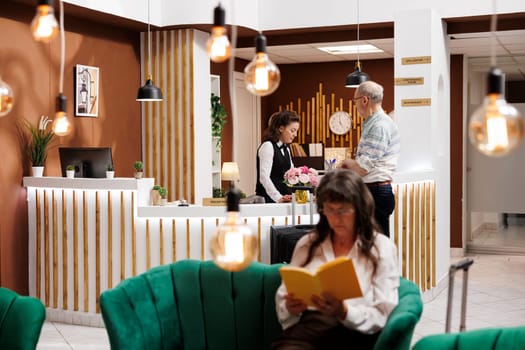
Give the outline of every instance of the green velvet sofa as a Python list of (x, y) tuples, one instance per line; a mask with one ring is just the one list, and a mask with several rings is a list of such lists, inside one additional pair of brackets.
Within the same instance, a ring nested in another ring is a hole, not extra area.
[(39, 299), (28, 296), (22, 296), (13, 291), (6, 288), (0, 288), (0, 349), (23, 350), (32, 350), (36, 348), (45, 318), (45, 308), (43, 304)]
[(520, 349), (525, 349), (525, 325), (520, 327), (498, 328), (489, 328), (479, 329), (458, 333), (450, 333), (430, 335), (422, 338), (416, 343), (412, 350), (468, 350), (472, 349), (479, 350), (497, 350)]
[[(244, 270), (234, 273), (223, 271), (210, 261), (182, 260), (171, 264), (154, 268), (138, 276), (127, 279), (114, 288), (103, 292), (100, 297), (100, 307), (112, 349), (183, 349), (187, 350), (222, 349), (226, 350), (239, 349), (253, 350), (268, 349), (271, 343), (281, 332), (281, 327), (276, 317), (274, 296), (281, 282), (278, 270), (281, 265), (269, 265), (254, 263)], [(392, 313), (376, 345), (376, 349), (409, 349), (414, 328), (422, 312), (422, 303), (418, 286), (407, 280), (401, 279), (399, 304)]]

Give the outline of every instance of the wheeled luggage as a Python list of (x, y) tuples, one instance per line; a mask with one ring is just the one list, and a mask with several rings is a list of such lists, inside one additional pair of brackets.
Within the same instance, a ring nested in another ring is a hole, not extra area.
[(461, 299), (461, 314), (459, 330), (462, 332), (465, 330), (466, 316), (466, 303), (467, 295), (468, 275), (468, 271), (470, 267), (473, 263), (473, 259), (467, 258), (456, 263), (451, 265), (449, 269), (449, 282), (448, 291), (447, 308), (446, 319), (445, 332), (450, 334), (451, 323), (452, 305), (453, 299), (454, 279), (455, 273), (459, 270), (463, 270), (462, 296)]
[(295, 225), (295, 215), (296, 211), (295, 204), (296, 206), (295, 194), (292, 194), (292, 225), (278, 226), (270, 226), (270, 233), (271, 259), (271, 264), (280, 263), (289, 263), (293, 254), (293, 251), (297, 242), (300, 238), (314, 229), (313, 220), (313, 188), (309, 187), (301, 187), (295, 189), (304, 189), (310, 191), (309, 211), (310, 215), (310, 224)]

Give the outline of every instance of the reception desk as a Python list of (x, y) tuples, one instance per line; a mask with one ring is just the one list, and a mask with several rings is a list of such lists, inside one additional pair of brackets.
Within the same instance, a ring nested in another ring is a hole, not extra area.
[[(204, 260), (211, 259), (208, 243), (217, 226), (223, 222), (226, 212), (226, 207), (214, 206), (206, 207), (198, 206), (180, 207), (176, 205), (150, 206), (150, 191), (154, 184), (154, 178), (136, 179), (131, 178), (99, 179), (70, 179), (58, 177), (26, 177), (23, 184), (27, 188), (29, 227), (29, 293), (41, 299), (47, 307), (47, 320), (76, 324), (102, 326), (98, 301), (101, 292), (118, 284), (121, 280), (144, 272), (152, 267), (187, 258)], [(269, 233), (271, 225), (284, 225), (292, 223), (292, 204), (241, 204), (240, 210), (241, 215), (257, 236), (259, 243), (258, 261), (270, 263), (270, 242)], [(310, 221), (308, 204), (296, 205), (295, 223), (306, 223)], [(317, 213), (312, 220), (317, 221)]]
[[(113, 179), (73, 179), (49, 177), (26, 177), (23, 184), (27, 188), (29, 228), (29, 293), (41, 299), (47, 307), (47, 320), (74, 324), (103, 326), (98, 301), (101, 292), (116, 285), (123, 279), (137, 275), (153, 267), (183, 259), (211, 259), (208, 243), (217, 226), (225, 220), (226, 208), (215, 206), (206, 207), (198, 206), (181, 207), (174, 205), (150, 206), (150, 191), (154, 184), (154, 179), (117, 178)], [(448, 256), (449, 250), (436, 251), (435, 207), (435, 187), (433, 181), (415, 179), (414, 182), (395, 184), (396, 209), (391, 218), (392, 238), (398, 248), (400, 270), (403, 276), (416, 282), (423, 292), (432, 291), (442, 277), (436, 275), (436, 261), (442, 261), (442, 266), (449, 263), (438, 255)], [(293, 216), (297, 224), (310, 223), (309, 204), (298, 204), (292, 217), (292, 204), (240, 204), (240, 213), (257, 237), (260, 247), (257, 260), (264, 263), (270, 263), (270, 225), (291, 225)], [(318, 219), (318, 213), (312, 217), (315, 224)]]

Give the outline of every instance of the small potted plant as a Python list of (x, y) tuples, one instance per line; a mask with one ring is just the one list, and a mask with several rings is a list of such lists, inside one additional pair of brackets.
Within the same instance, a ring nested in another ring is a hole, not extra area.
[(158, 191), (158, 192), (160, 196), (160, 205), (166, 205), (167, 201), (167, 189), (163, 187), (161, 187)]
[(68, 164), (66, 168), (66, 177), (69, 178), (74, 178), (75, 172), (75, 166), (71, 164)]
[(150, 194), (151, 200), (152, 205), (160, 205), (160, 201), (161, 197), (159, 191), (161, 188), (162, 187), (158, 185), (154, 185), (152, 189)]
[(115, 178), (114, 177), (114, 169), (113, 164), (109, 163), (111, 164), (108, 164), (106, 172), (106, 178), (111, 179)]
[(38, 177), (42, 177), (45, 162), (47, 158), (47, 148), (53, 139), (55, 134), (52, 130), (46, 130), (48, 125), (52, 121), (46, 116), (41, 116), (39, 121), (38, 128), (34, 127), (30, 122), (26, 120), (25, 124), (31, 135), (31, 141), (28, 148), (29, 156), (32, 163), (32, 168), (33, 176)]
[(134, 166), (135, 173), (134, 171), (134, 177), (137, 179), (141, 179), (143, 176), (143, 162), (141, 161), (135, 161), (133, 166)]

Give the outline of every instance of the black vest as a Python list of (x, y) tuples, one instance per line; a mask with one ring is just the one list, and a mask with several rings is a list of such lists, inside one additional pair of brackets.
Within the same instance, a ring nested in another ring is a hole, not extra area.
[[(291, 168), (291, 164), (290, 153), (289, 149), (285, 149), (285, 155), (283, 155), (280, 149), (275, 142), (270, 141), (272, 144), (274, 150), (274, 154), (273, 158), (272, 167), (270, 174), (270, 179), (278, 191), (283, 195), (287, 194), (291, 194), (291, 188), (284, 183), (284, 173)], [(269, 197), (265, 189), (260, 181), (260, 161), (258, 153), (259, 149), (257, 151), (257, 175), (256, 194), (265, 198), (266, 203), (274, 203), (274, 200)]]

